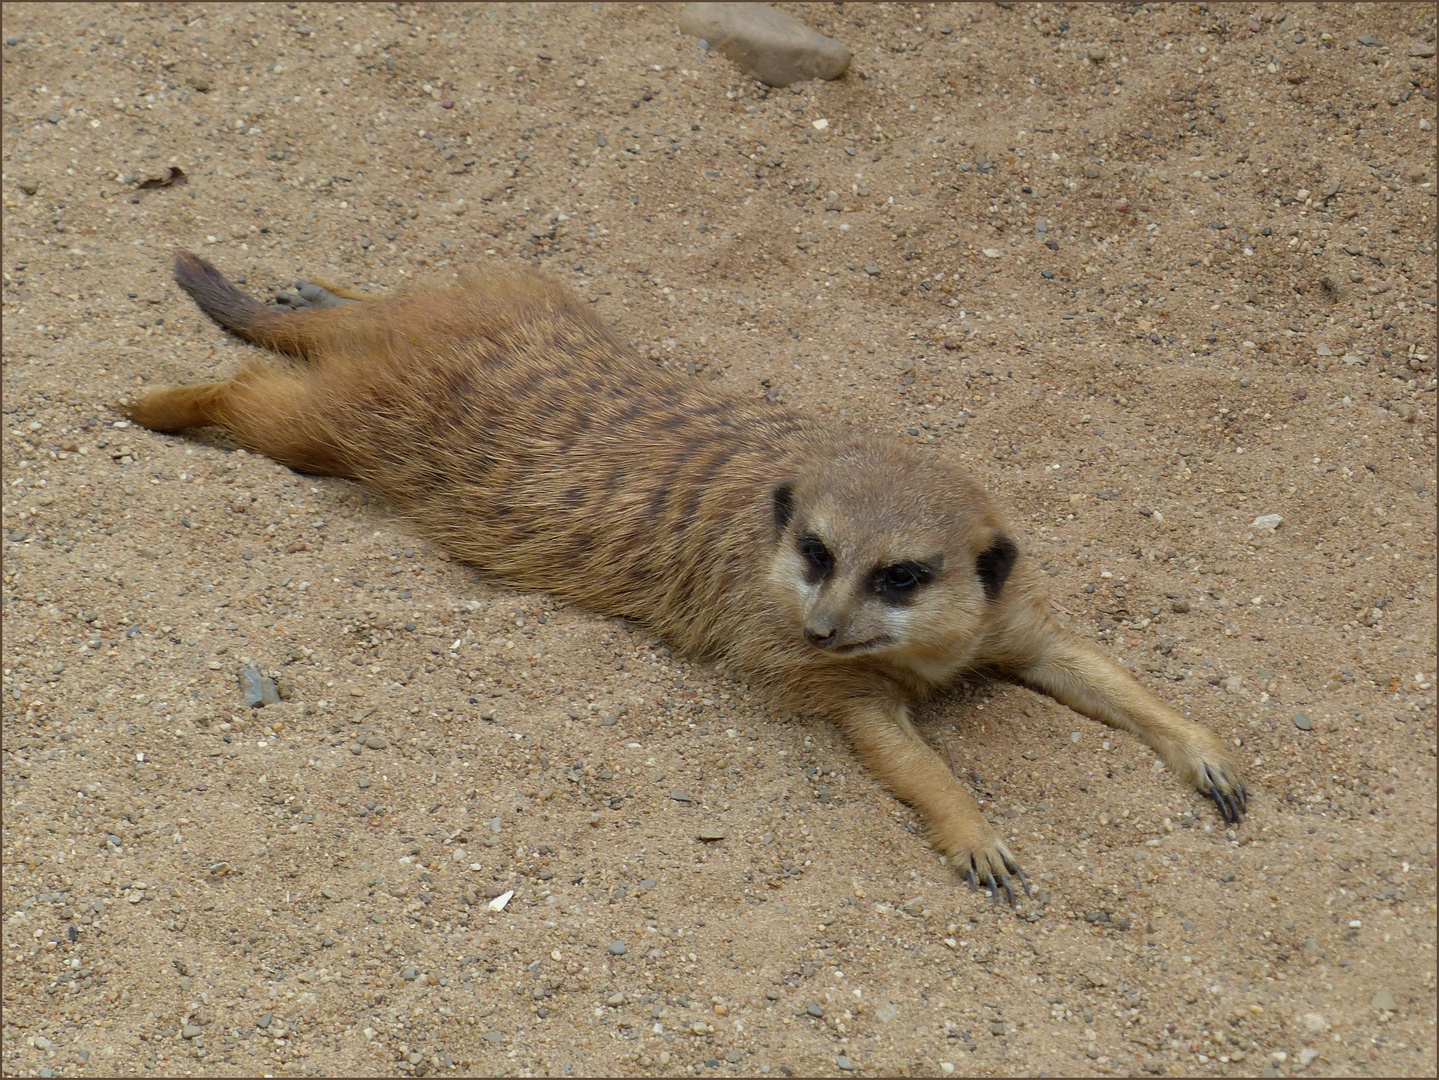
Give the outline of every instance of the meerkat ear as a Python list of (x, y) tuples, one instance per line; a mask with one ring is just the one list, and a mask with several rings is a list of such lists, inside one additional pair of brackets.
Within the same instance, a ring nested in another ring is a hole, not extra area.
[(1018, 548), (1011, 539), (1001, 533), (996, 536), (988, 548), (981, 552), (976, 560), (976, 571), (981, 581), (986, 598), (991, 601), (998, 597), (1011, 572), (1018, 555)]
[(792, 518), (794, 509), (793, 502), (794, 481), (785, 481), (774, 488), (772, 495), (772, 502), (775, 533), (777, 537), (784, 532)]

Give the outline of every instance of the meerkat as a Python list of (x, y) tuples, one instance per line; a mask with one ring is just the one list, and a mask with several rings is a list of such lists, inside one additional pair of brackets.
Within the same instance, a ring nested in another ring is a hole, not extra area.
[(449, 287), (420, 289), (369, 302), (310, 284), (267, 308), (242, 293), (208, 262), (182, 251), (174, 269), (179, 285), (221, 326), (281, 357), (253, 357), (228, 381), (153, 390), (127, 410), (134, 422), (160, 432), (217, 424), (244, 446), (299, 471), (354, 478), (378, 490), (417, 531), (499, 583), (542, 590), (602, 613), (635, 619), (693, 658), (719, 660), (771, 691), (781, 707), (837, 723), (864, 764), (922, 817), (932, 844), (964, 876), (1014, 900), (1011, 876), (1029, 888), (1012, 854), (954, 774), (916, 730), (916, 706), (971, 672), (1010, 678), (1148, 744), (1178, 777), (1211, 797), (1228, 823), (1241, 820), (1247, 792), (1224, 741), (1166, 705), (1099, 650), (1061, 628), (1051, 616), (1040, 576), (987, 493), (959, 467), (895, 441), (860, 436), (797, 411), (669, 375), (623, 345), (582, 300), (528, 271), (486, 271)]

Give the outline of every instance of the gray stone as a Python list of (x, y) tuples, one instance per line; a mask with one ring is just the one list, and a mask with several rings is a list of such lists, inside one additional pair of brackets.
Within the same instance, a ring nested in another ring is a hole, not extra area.
[(744, 73), (770, 86), (781, 87), (813, 79), (836, 79), (843, 75), (850, 64), (851, 54), (846, 47), (806, 26), (789, 15), (759, 3), (691, 3), (679, 13), (679, 28), (685, 34), (702, 39), (739, 66)]
[(200, 1026), (193, 1024), (186, 1024), (181, 1031), (182, 1038), (189, 1040), (193, 1040), (202, 1034), (203, 1030)]
[(610, 943), (608, 947), (608, 952), (612, 955), (625, 955), (627, 952), (627, 946), (621, 941), (616, 940)]
[(1386, 988), (1382, 988), (1374, 994), (1371, 1000), (1371, 1006), (1376, 1009), (1388, 1011), (1395, 1011), (1399, 1007), (1392, 992)]
[(246, 707), (257, 708), (280, 703), (281, 699), (274, 680), (262, 674), (256, 665), (247, 664), (239, 672), (240, 689)]
[(1293, 714), (1293, 722), (1296, 728), (1303, 731), (1308, 731), (1312, 729), (1312, 722), (1309, 716), (1305, 713), (1301, 711)]
[(841, 1055), (837, 1057), (836, 1064), (839, 1069), (845, 1071), (852, 1071), (856, 1069), (856, 1064), (846, 1057)]

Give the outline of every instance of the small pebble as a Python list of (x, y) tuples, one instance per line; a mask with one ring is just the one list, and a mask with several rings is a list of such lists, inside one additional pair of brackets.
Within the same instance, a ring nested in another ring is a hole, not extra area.
[(191, 1024), (187, 1024), (182, 1029), (181, 1034), (183, 1039), (192, 1040), (202, 1034), (203, 1029), (197, 1025)]
[(616, 940), (610, 943), (607, 951), (612, 955), (620, 956), (627, 954), (627, 947), (622, 941)]
[(821, 1006), (817, 1003), (811, 1003), (806, 1007), (806, 1012), (809, 1016), (817, 1018), (822, 1018), (824, 1014)]
[(1301, 711), (1293, 714), (1293, 722), (1296, 728), (1303, 731), (1308, 731), (1312, 729), (1312, 722), (1309, 716), (1305, 713)]
[(1276, 513), (1270, 513), (1255, 518), (1250, 527), (1269, 532), (1276, 530), (1283, 521), (1282, 516)]
[(248, 664), (239, 671), (239, 678), (242, 697), (246, 706), (252, 708), (258, 708), (268, 705), (279, 704), (281, 700), (274, 680), (262, 674), (256, 665)]
[(711, 842), (723, 840), (726, 834), (723, 830), (716, 827), (707, 827), (697, 832), (697, 838), (702, 841), (707, 842)]
[(1398, 1007), (1397, 1002), (1392, 992), (1384, 987), (1374, 994), (1371, 1000), (1371, 1006), (1376, 1009), (1388, 1011), (1395, 1011)]
[(837, 1057), (836, 1064), (839, 1069), (845, 1071), (852, 1071), (856, 1069), (856, 1064), (846, 1057), (842, 1055)]
[(389, 744), (387, 739), (377, 733), (370, 733), (364, 741), (364, 745), (368, 748), (374, 750), (381, 750), (387, 748)]
[(415, 981), (418, 977), (418, 969), (412, 966), (402, 969), (401, 977), (406, 981)]
[(255, 1025), (260, 1029), (268, 1029), (273, 1019), (273, 1011), (267, 1010), (259, 1014)]

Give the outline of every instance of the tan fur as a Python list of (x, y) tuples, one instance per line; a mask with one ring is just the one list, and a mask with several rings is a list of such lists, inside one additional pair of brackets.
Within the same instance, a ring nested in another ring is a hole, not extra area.
[[(910, 722), (916, 704), (969, 672), (988, 671), (1017, 679), (1149, 744), (1182, 779), (1212, 795), (1230, 821), (1242, 816), (1245, 791), (1222, 740), (1156, 700), (1121, 667), (1053, 622), (1039, 579), (985, 492), (960, 469), (892, 442), (856, 437), (806, 416), (669, 376), (622, 346), (582, 301), (529, 272), (475, 274), (459, 286), (324, 310), (274, 311), (245, 298), (201, 259), (182, 253), (176, 276), (207, 312), (241, 336), (303, 360), (252, 359), (228, 382), (155, 391), (130, 410), (136, 422), (161, 431), (218, 423), (243, 445), (300, 470), (354, 477), (378, 489), (427, 536), (501, 582), (548, 591), (596, 610), (635, 618), (692, 656), (720, 659), (770, 688), (788, 708), (826, 717), (842, 727), (866, 765), (921, 814), (937, 847), (964, 871), (993, 884), (1018, 868), (979, 808)], [(915, 590), (883, 592), (895, 567), (917, 567), (927, 580)], [(823, 575), (810, 555), (818, 543), (830, 562)]]

